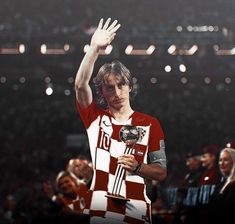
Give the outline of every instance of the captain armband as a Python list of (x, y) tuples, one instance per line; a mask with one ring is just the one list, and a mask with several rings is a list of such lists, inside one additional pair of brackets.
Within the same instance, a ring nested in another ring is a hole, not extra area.
[[(166, 167), (167, 166), (167, 162), (166, 157), (164, 143), (162, 146), (160, 143), (160, 150), (156, 151), (155, 151), (148, 153), (149, 161), (150, 164), (158, 164), (162, 167)], [(162, 139), (161, 141), (163, 141)]]

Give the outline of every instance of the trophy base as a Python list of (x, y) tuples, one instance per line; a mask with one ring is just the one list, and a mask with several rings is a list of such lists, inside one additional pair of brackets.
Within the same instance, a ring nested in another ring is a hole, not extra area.
[(117, 200), (125, 201), (129, 201), (131, 200), (120, 195), (114, 194), (110, 194), (110, 193), (104, 196), (107, 196), (105, 197), (111, 198)]

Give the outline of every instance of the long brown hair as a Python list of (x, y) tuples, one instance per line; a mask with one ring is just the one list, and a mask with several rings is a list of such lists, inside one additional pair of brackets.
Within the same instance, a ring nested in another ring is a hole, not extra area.
[(95, 86), (97, 97), (97, 103), (101, 106), (105, 108), (107, 107), (107, 103), (102, 94), (102, 86), (105, 82), (105, 77), (111, 73), (121, 77), (121, 79), (125, 84), (129, 85), (130, 90), (130, 99), (132, 100), (137, 93), (137, 87), (138, 86), (134, 85), (132, 76), (129, 70), (130, 69), (127, 69), (125, 65), (123, 65), (120, 61), (116, 60), (115, 60), (110, 63), (105, 63), (99, 70), (96, 76), (93, 80)]

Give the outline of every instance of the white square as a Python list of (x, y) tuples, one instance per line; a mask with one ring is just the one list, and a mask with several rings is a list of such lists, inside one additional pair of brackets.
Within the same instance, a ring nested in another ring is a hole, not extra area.
[(124, 154), (124, 153), (126, 146), (124, 142), (120, 142), (116, 140), (112, 139), (111, 141), (110, 150), (110, 155), (115, 158), (116, 158)]
[(136, 200), (130, 199), (131, 200), (127, 202), (126, 215), (137, 219), (143, 220), (143, 216), (146, 216), (147, 206), (146, 202), (140, 200)]
[(109, 152), (104, 150), (104, 149), (97, 148), (96, 161), (96, 168), (97, 170), (101, 170), (106, 172), (109, 173), (110, 157), (110, 156)]
[(128, 172), (126, 176), (126, 181), (134, 182), (135, 183), (140, 183), (144, 184), (144, 179), (138, 175), (135, 175)]
[(107, 211), (105, 215), (106, 218), (109, 218), (122, 221), (124, 220), (125, 215), (117, 213)]
[(94, 191), (92, 195), (90, 210), (97, 210), (106, 211), (107, 209), (107, 197), (105, 195), (108, 193), (104, 191)]

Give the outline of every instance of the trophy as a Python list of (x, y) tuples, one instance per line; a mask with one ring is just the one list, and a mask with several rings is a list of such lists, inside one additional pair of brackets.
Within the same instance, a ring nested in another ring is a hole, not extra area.
[[(130, 125), (125, 125), (120, 129), (119, 136), (122, 141), (126, 144), (126, 147), (124, 151), (124, 154), (132, 154), (134, 146), (139, 139), (140, 137), (140, 132), (138, 127)], [(121, 195), (120, 194), (123, 178), (126, 171), (125, 170), (121, 165), (122, 164), (118, 164), (117, 167), (115, 174), (114, 183), (112, 190), (112, 192), (107, 194), (106, 197), (124, 201), (129, 201), (129, 199), (124, 197)]]

